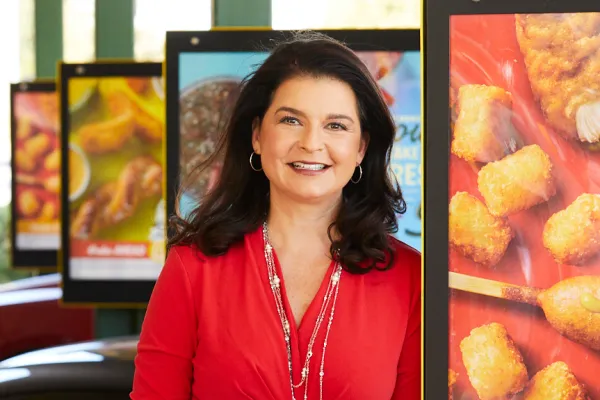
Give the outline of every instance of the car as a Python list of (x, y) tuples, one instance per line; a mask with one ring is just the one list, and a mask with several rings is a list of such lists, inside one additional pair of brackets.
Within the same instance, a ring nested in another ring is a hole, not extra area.
[(44, 349), (26, 353), (0, 362), (0, 399), (7, 400), (97, 400), (103, 399), (118, 400), (128, 400), (133, 381), (135, 357), (140, 336), (130, 336), (84, 342)]
[(78, 308), (62, 308), (59, 302), (62, 296), (61, 279), (59, 274), (50, 274), (42, 276), (22, 279), (11, 282), (0, 284), (0, 337), (0, 360), (26, 352), (48, 347), (90, 340), (94, 339), (95, 329), (95, 318), (93, 309)]

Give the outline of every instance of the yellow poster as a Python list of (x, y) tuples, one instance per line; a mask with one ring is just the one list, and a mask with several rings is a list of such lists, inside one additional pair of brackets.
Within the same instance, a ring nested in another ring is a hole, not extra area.
[(146, 280), (155, 279), (164, 261), (164, 219), (163, 180), (164, 169), (163, 140), (165, 132), (165, 112), (159, 78), (145, 77), (77, 77), (69, 80), (68, 93), (70, 121), (69, 132), (68, 176), (70, 251), (70, 270), (72, 279), (107, 279)]

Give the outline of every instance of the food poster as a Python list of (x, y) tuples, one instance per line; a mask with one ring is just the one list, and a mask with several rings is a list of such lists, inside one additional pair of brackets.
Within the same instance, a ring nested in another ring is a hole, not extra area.
[(165, 112), (160, 78), (144, 77), (73, 77), (68, 80), (69, 130), (68, 180), (70, 255), (70, 279), (111, 280), (155, 280), (164, 262), (165, 249), (164, 232), (165, 211), (163, 197), (163, 188)]
[(449, 203), (450, 276), (449, 385), (455, 399), (600, 399), (600, 131), (600, 13), (575, 14), (479, 15), (452, 16), (450, 23), (450, 79), (451, 141)]
[(14, 200), (16, 214), (15, 250), (22, 251), (58, 250), (60, 246), (60, 161), (58, 97), (55, 91), (32, 91), (25, 90), (14, 92), (13, 103), (14, 125), (13, 129), (14, 165), (14, 177), (16, 184), (16, 191)]
[[(201, 198), (216, 180), (219, 175), (221, 165), (218, 161), (209, 169), (199, 171), (198, 166), (214, 153), (219, 134), (227, 119), (227, 114), (237, 98), (240, 81), (265, 60), (269, 54), (248, 52), (224, 53), (199, 52), (195, 53), (181, 53), (179, 61), (180, 118), (180, 171), (182, 178), (182, 194), (179, 205), (179, 212), (184, 216), (189, 214)], [(401, 186), (407, 203), (407, 212), (400, 216), (398, 238), (419, 250), (421, 246), (421, 167), (420, 52), (363, 52), (358, 54), (377, 80), (398, 125), (396, 144), (392, 154), (392, 170)]]

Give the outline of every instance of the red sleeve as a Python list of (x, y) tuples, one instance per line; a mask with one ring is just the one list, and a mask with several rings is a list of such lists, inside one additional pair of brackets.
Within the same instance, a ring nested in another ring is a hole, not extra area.
[(400, 357), (396, 385), (392, 400), (421, 400), (422, 396), (421, 389), (421, 320), (422, 315), (421, 304), (421, 256), (414, 252), (418, 257), (411, 256), (410, 274), (412, 294), (410, 312), (407, 325), (407, 330)]
[(136, 400), (182, 399), (189, 400), (191, 396), (192, 372), (192, 363), (197, 343), (197, 320), (190, 280), (177, 250), (173, 248), (169, 253), (162, 271), (153, 291), (142, 327), (135, 364), (135, 372), (131, 399)]

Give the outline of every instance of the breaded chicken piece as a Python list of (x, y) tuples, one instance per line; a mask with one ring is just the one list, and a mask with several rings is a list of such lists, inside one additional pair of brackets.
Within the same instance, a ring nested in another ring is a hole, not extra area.
[(490, 267), (498, 263), (503, 256), (510, 242), (514, 236), (513, 232), (506, 219), (492, 215), (484, 204), (477, 198), (465, 192), (457, 192), (451, 199), (449, 207), (449, 234), (450, 244), (463, 255), (482, 265)]
[(529, 383), (524, 393), (523, 400), (591, 400), (584, 386), (578, 382), (576, 378), (564, 362), (559, 361), (549, 365), (537, 373), (535, 375)]
[(558, 263), (574, 265), (582, 264), (600, 251), (600, 194), (582, 194), (566, 208), (552, 215), (546, 222), (543, 233), (543, 243)]
[(510, 395), (518, 393), (526, 386), (528, 379), (528, 373), (521, 354), (508, 334), (504, 326), (498, 323), (491, 323), (473, 329), (468, 337), (464, 338), (460, 344), (463, 361), (467, 371), (470, 382), (481, 400), (491, 400), (504, 399)]
[(529, 145), (499, 161), (487, 164), (478, 172), (478, 188), (484, 199), (491, 214), (498, 216), (507, 216), (527, 209), (550, 199), (556, 192), (556, 186), (553, 174), (553, 165), (548, 155), (537, 145)]
[(458, 374), (450, 368), (448, 371), (448, 394), (449, 400), (453, 400), (453, 387), (456, 382)]
[(512, 112), (512, 97), (510, 93), (499, 87), (483, 85), (462, 85), (459, 90), (457, 99), (458, 113), (454, 127), (454, 137), (451, 148), (453, 154), (470, 162), (476, 161), (485, 163), (498, 160), (516, 150), (516, 142), (513, 137), (514, 130), (511, 122)]
[(516, 32), (519, 45), (523, 55), (531, 87), (549, 124), (568, 139), (577, 139), (583, 142), (596, 143), (600, 137), (600, 121), (597, 117), (600, 97), (600, 13), (526, 14), (516, 15)]

